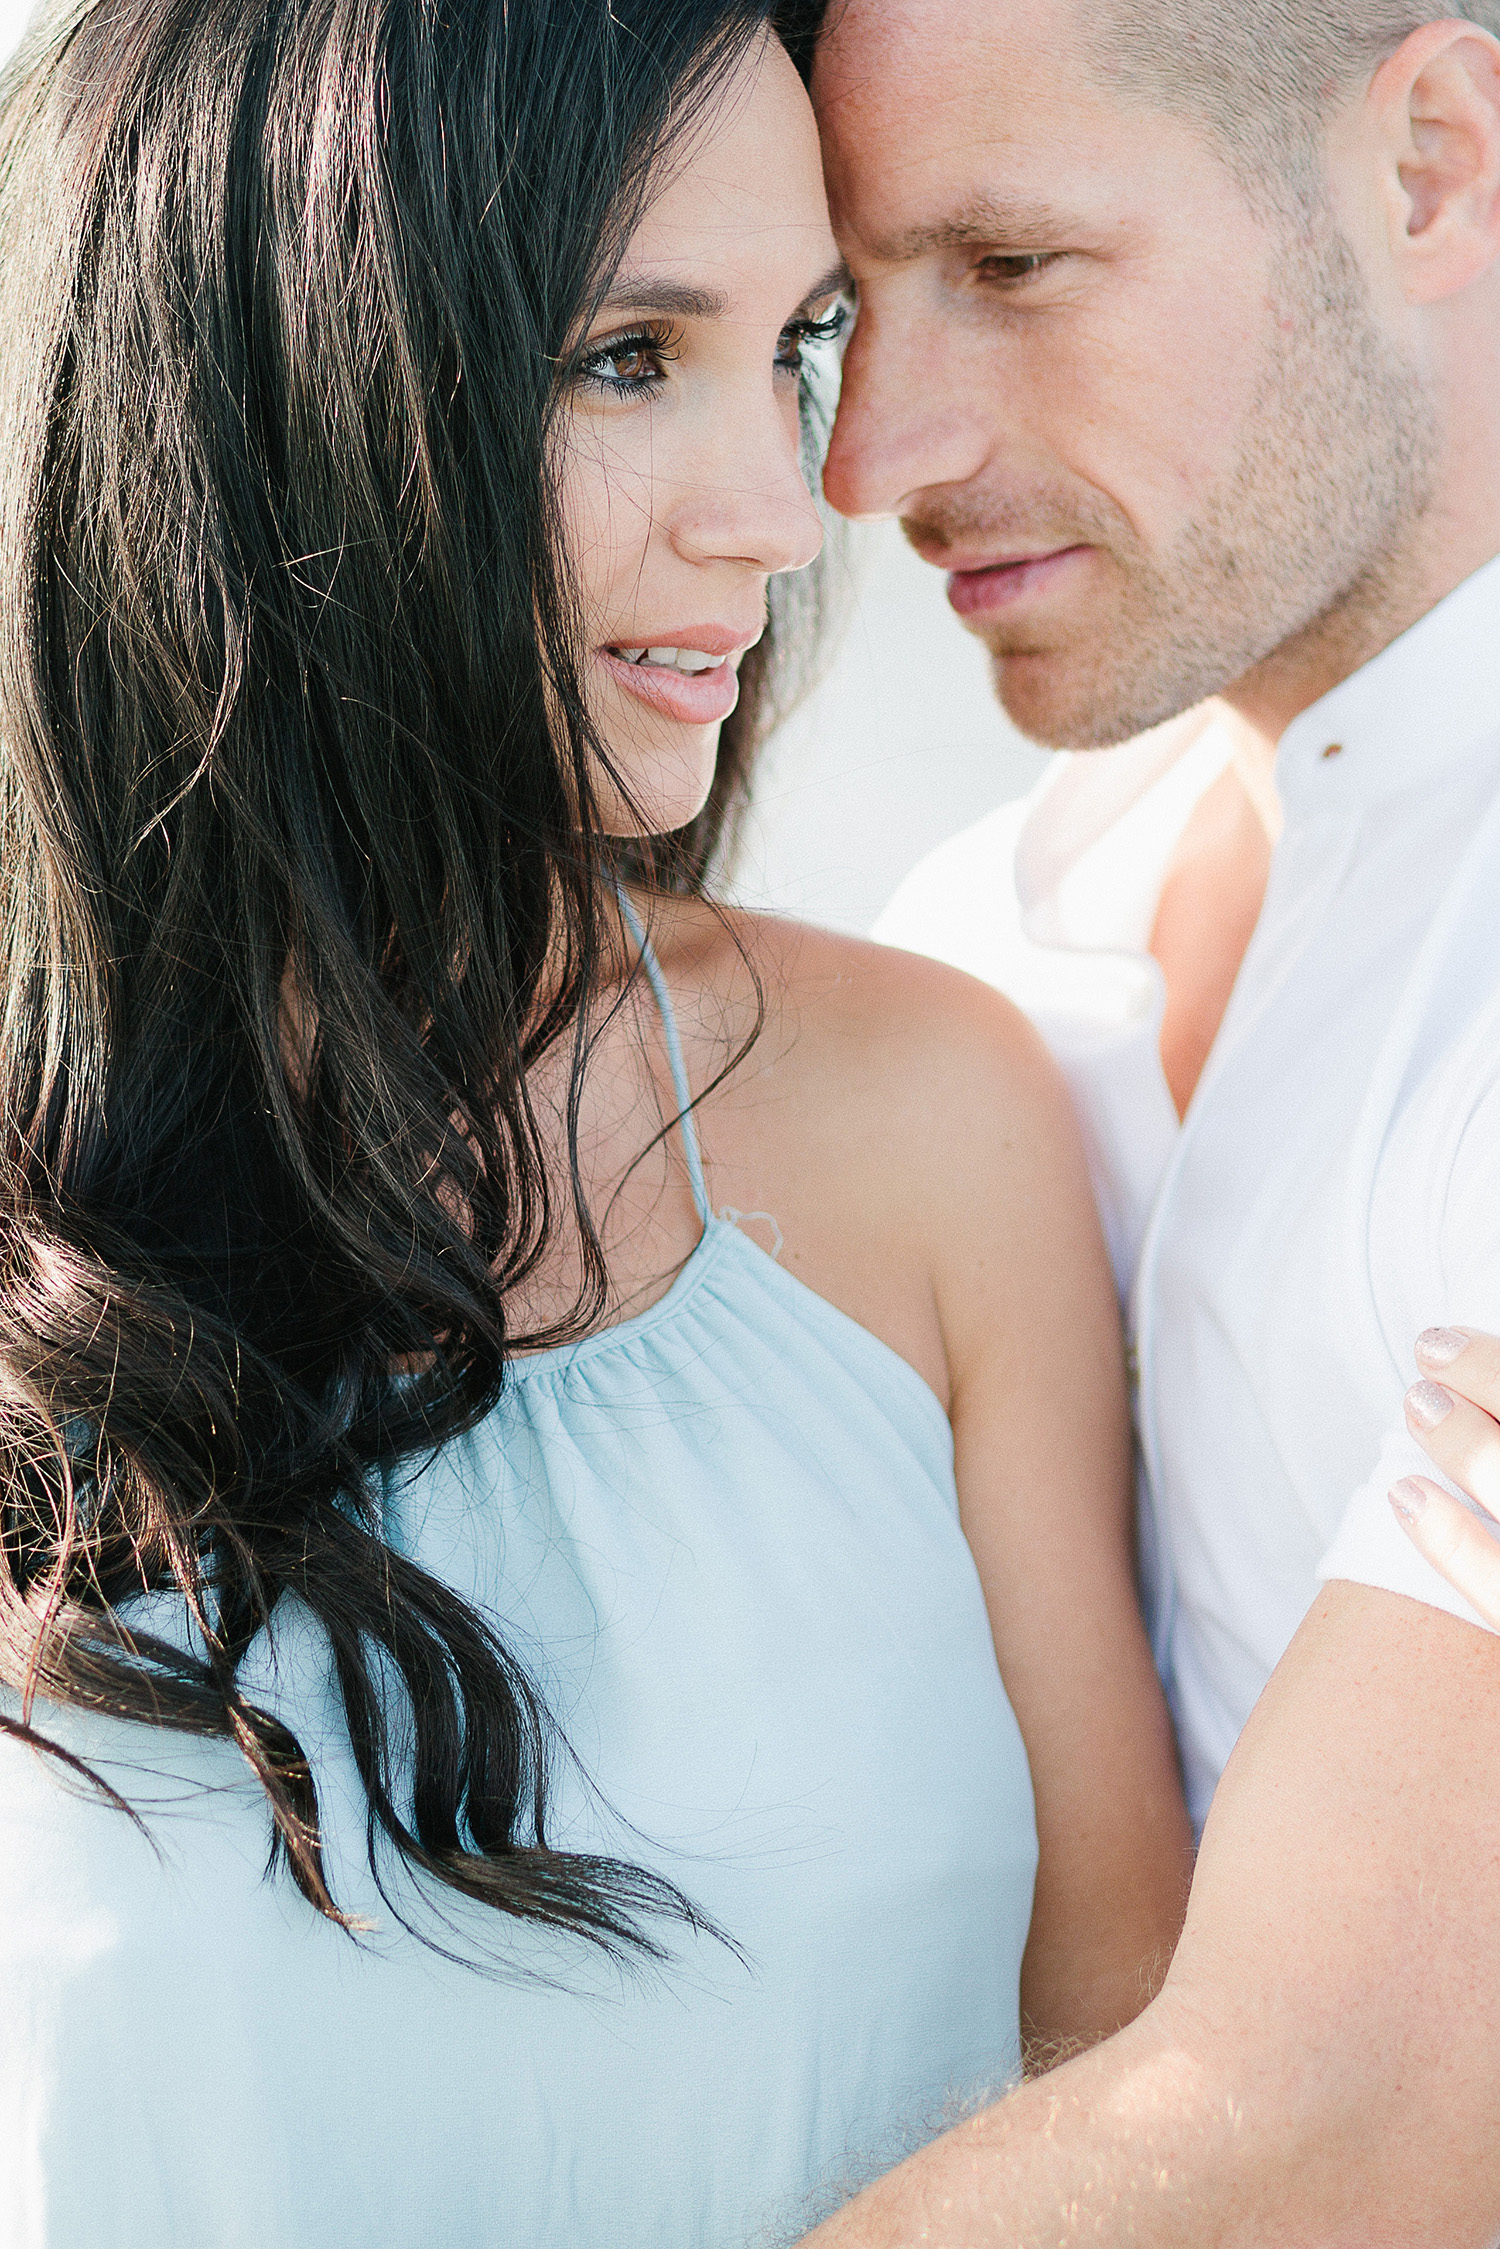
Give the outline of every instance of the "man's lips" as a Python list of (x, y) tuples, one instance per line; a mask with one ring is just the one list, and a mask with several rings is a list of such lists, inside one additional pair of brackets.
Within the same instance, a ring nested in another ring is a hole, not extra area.
[(1061, 577), (1092, 551), (1087, 545), (1072, 545), (1036, 555), (1005, 559), (954, 569), (949, 574), (948, 597), (953, 610), (962, 618), (976, 617), (1008, 607), (1027, 597), (1050, 591)]

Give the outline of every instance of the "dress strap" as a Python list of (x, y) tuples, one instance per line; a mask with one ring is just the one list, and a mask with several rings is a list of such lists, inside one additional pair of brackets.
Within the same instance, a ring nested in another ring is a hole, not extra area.
[(644, 926), (622, 886), (618, 896), (624, 919), (635, 940), (659, 1010), (678, 1107), (677, 1122), (680, 1130), (691, 1188), (701, 1222), (706, 1227), (712, 1223), (714, 1215), (708, 1197), (693, 1110), (693, 1102), (674, 1010), (656, 954)]

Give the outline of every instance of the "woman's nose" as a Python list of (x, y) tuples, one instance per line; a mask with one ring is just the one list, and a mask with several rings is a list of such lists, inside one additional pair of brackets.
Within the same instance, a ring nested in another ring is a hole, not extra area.
[(770, 575), (806, 568), (817, 556), (823, 541), (823, 525), (801, 466), (800, 434), (789, 414), (776, 411), (755, 434), (747, 431), (744, 421), (725, 429), (722, 453), (718, 461), (705, 461), (699, 478), (681, 492), (669, 523), (672, 544), (685, 559), (695, 562), (732, 561)]

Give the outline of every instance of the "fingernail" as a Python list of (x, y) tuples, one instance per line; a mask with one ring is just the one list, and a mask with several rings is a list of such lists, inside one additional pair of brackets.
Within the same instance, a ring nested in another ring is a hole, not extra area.
[(1436, 1327), (1423, 1332), (1418, 1338), (1415, 1347), (1417, 1356), (1426, 1363), (1437, 1368), (1448, 1368), (1469, 1346), (1470, 1338), (1456, 1330), (1444, 1327)]
[(1409, 1418), (1423, 1429), (1434, 1429), (1451, 1414), (1455, 1401), (1449, 1392), (1433, 1382), (1423, 1381), (1412, 1387), (1406, 1394), (1405, 1404)]
[(1428, 1494), (1416, 1479), (1406, 1478), (1399, 1481), (1389, 1492), (1390, 1504), (1403, 1523), (1414, 1525), (1422, 1516), (1428, 1504)]

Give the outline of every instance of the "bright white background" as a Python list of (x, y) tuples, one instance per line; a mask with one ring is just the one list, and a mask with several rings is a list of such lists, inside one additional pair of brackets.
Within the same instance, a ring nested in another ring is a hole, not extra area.
[(893, 524), (870, 529), (853, 621), (829, 678), (765, 751), (736, 889), (744, 900), (859, 933), (866, 930), (902, 876), (933, 845), (1032, 784), (1047, 758), (1015, 734), (992, 696), (986, 652), (960, 628), (946, 602), (943, 578), (913, 555)]
[[(893, 526), (871, 532), (859, 572), (862, 590), (838, 661), (822, 688), (767, 749), (737, 886), (744, 901), (863, 932), (905, 872), (934, 844), (1029, 785), (1045, 760), (1015, 735), (991, 698), (984, 653), (958, 626), (947, 607), (940, 577), (911, 556)], [(31, 0), (0, 0), (0, 60), (9, 54), (30, 12)]]

